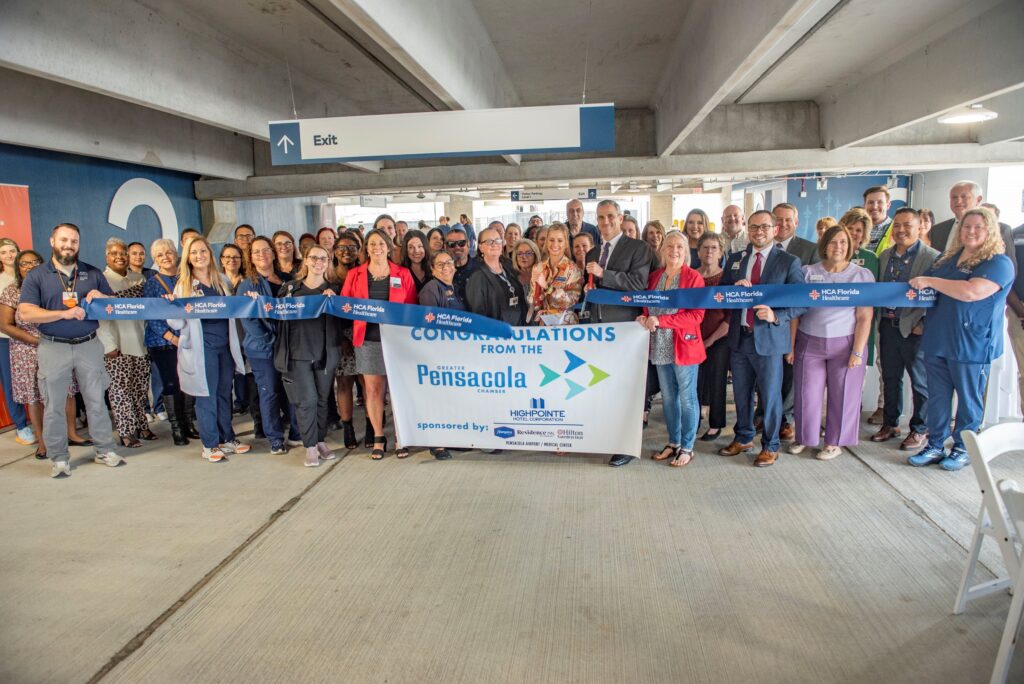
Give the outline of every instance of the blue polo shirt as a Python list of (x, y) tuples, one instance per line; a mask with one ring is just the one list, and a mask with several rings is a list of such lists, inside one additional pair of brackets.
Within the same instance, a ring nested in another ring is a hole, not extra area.
[(999, 285), (1000, 289), (991, 296), (977, 302), (965, 302), (938, 293), (936, 304), (928, 313), (920, 349), (925, 356), (931, 355), (964, 363), (988, 364), (1003, 353), (1004, 317), (1007, 296), (1014, 279), (1014, 263), (1005, 255), (997, 255), (969, 270), (963, 270), (957, 266), (959, 254), (929, 271), (927, 275), (932, 277), (964, 281), (974, 278), (985, 278)]
[[(66, 286), (73, 285), (72, 290), (78, 294), (79, 305), (84, 304), (86, 294), (95, 289), (109, 296), (114, 294), (102, 271), (86, 263), (79, 261), (69, 277), (58, 271), (52, 259), (33, 269), (26, 275), (22, 287), (20, 302), (37, 305), (43, 309), (53, 311), (62, 311), (66, 309), (63, 296)], [(38, 324), (41, 334), (58, 338), (71, 339), (87, 336), (97, 330), (98, 322), (94, 320), (77, 320), (72, 319)]]

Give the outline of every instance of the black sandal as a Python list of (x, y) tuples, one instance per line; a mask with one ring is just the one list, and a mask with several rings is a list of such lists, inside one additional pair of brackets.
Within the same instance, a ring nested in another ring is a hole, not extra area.
[(137, 437), (146, 441), (154, 441), (160, 438), (148, 428), (138, 432)]
[(410, 453), (408, 448), (400, 447), (396, 449), (395, 454), (396, 458), (403, 459), (409, 457)]
[(46, 451), (36, 451), (34, 455), (36, 460), (48, 460), (48, 455)]
[(674, 456), (678, 447), (666, 444), (661, 451), (652, 455), (652, 459), (658, 461), (662, 461)]
[(386, 436), (374, 436), (373, 441), (374, 447), (370, 454), (370, 458), (373, 460), (380, 460), (384, 458), (386, 450), (387, 440)]
[(436, 460), (447, 460), (452, 458), (451, 453), (447, 449), (443, 448), (431, 448), (430, 453), (434, 456)]
[(138, 440), (130, 435), (120, 436), (120, 440), (123, 447), (128, 448), (140, 448), (143, 444)]

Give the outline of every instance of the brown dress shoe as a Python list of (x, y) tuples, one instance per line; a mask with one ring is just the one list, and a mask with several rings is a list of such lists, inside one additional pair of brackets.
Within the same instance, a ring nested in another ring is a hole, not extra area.
[(883, 425), (878, 432), (870, 437), (871, 441), (876, 442), (883, 442), (901, 436), (901, 430), (897, 427)]
[(928, 440), (928, 436), (925, 432), (924, 434), (911, 431), (907, 438), (902, 441), (899, 448), (905, 451), (916, 451), (924, 447)]
[(871, 414), (867, 420), (867, 424), (877, 425), (881, 425), (884, 419), (883, 410), (882, 408), (878, 408)]
[(794, 428), (791, 424), (787, 423), (783, 423), (779, 431), (779, 440), (791, 440), (795, 437), (795, 432)]
[(762, 450), (755, 459), (753, 465), (756, 467), (765, 467), (773, 465), (777, 460), (780, 452), (775, 452), (764, 450)]
[(739, 454), (747, 452), (753, 448), (753, 443), (742, 444), (734, 440), (726, 447), (719, 449), (718, 454), (725, 456), (735, 456)]

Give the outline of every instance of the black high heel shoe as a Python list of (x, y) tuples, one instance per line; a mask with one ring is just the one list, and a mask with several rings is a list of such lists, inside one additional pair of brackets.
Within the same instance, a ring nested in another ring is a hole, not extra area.
[(375, 431), (369, 418), (367, 417), (365, 421), (365, 430), (363, 442), (364, 447), (371, 448), (374, 446), (374, 439)]
[(346, 449), (354, 449), (358, 447), (358, 441), (355, 435), (354, 428), (351, 421), (342, 421), (343, 441)]
[(384, 458), (387, 446), (387, 436), (373, 436), (373, 449), (370, 454), (370, 458), (373, 460), (380, 460)]

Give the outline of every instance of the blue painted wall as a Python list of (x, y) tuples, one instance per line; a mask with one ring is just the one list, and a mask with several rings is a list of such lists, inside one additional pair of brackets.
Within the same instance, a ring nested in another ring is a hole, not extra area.
[(126, 242), (139, 241), (148, 246), (154, 240), (161, 237), (160, 226), (155, 213), (147, 207), (137, 207), (129, 218), (127, 231), (107, 223), (109, 205), (117, 189), (127, 180), (140, 177), (152, 180), (167, 193), (175, 209), (179, 232), (186, 227), (201, 227), (200, 206), (194, 195), (195, 175), (100, 159), (9, 145), (0, 144), (0, 183), (29, 186), (33, 241), (35, 248), (47, 257), (49, 253), (49, 235), (54, 226), (62, 222), (70, 222), (79, 226), (82, 232), (81, 259), (101, 268), (105, 268), (104, 245), (108, 237), (117, 236)]
[[(787, 201), (797, 207), (800, 221), (797, 235), (816, 242), (815, 223), (824, 216), (832, 216), (838, 220), (849, 208), (863, 206), (863, 192), (870, 187), (887, 184), (889, 174), (868, 176), (848, 176), (844, 178), (828, 178), (828, 188), (819, 192), (816, 188), (815, 178), (807, 178), (803, 187), (807, 194), (806, 198), (800, 198), (801, 180), (787, 180)], [(908, 188), (909, 176), (897, 176), (897, 187)], [(894, 200), (889, 215), (906, 202)]]

